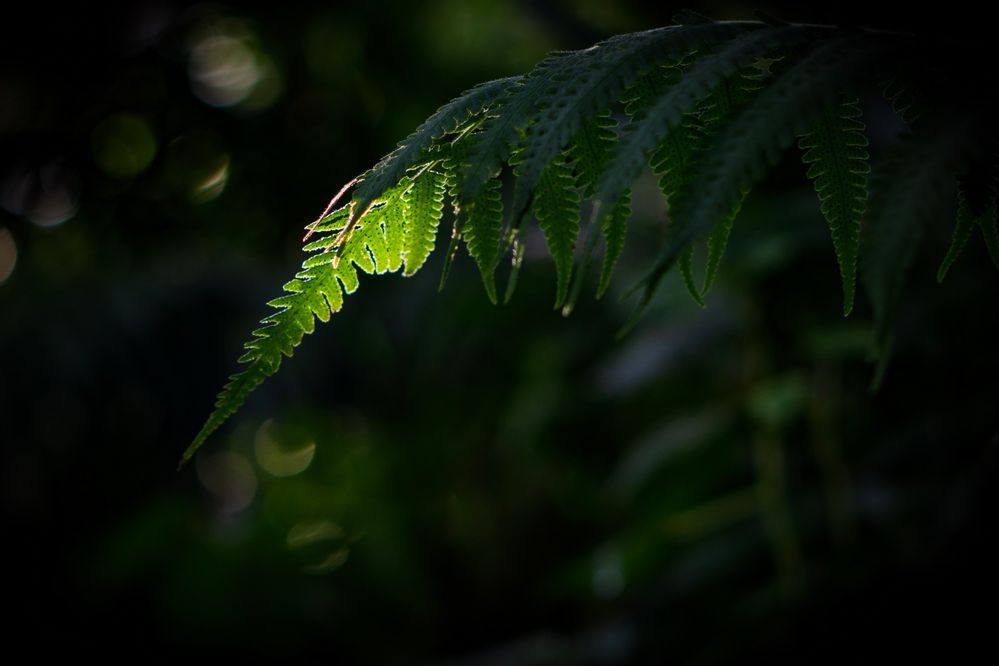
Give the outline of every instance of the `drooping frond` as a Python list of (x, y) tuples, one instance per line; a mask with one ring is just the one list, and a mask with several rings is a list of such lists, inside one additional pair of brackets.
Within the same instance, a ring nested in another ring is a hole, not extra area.
[[(658, 179), (659, 186), (670, 207), (674, 204), (673, 197), (683, 184), (695, 176), (693, 164), (701, 146), (700, 128), (695, 115), (691, 113), (686, 115), (676, 127), (668, 133), (650, 159), (651, 166)], [(686, 59), (658, 67), (640, 77), (629, 90), (625, 102), (625, 111), (635, 120), (640, 120), (659, 97), (679, 81), (689, 63)], [(682, 281), (694, 300), (703, 306), (703, 302), (695, 285), (693, 275), (693, 249), (682, 254), (679, 267)], [(671, 222), (666, 233), (673, 226)]]
[[(553, 53), (525, 76), (496, 80), (474, 87), (439, 109), (395, 150), (343, 189), (333, 202), (355, 185), (351, 202), (309, 225), (308, 257), (251, 340), (240, 361), (248, 365), (222, 389), (211, 416), (183, 456), (185, 461), (314, 328), (316, 318), (326, 322), (358, 284), (358, 272), (415, 274), (433, 252), (447, 197), (454, 208), (453, 224), (441, 278), (442, 286), (463, 242), (478, 266), (490, 300), (498, 300), (493, 274), (504, 252), (513, 247), (506, 297), (512, 295), (524, 254), (522, 222), (532, 207), (556, 267), (556, 305), (567, 315), (580, 293), (587, 263), (601, 238), (605, 245), (596, 296), (602, 296), (624, 248), (634, 181), (648, 165), (667, 201), (664, 242), (641, 284), (645, 288), (639, 310), (646, 305), (664, 273), (679, 260), (681, 278), (699, 304), (716, 276), (735, 218), (748, 191), (775, 166), (782, 153), (798, 138), (831, 233), (841, 275), (845, 313), (852, 308), (858, 262), (874, 308), (879, 346), (886, 348), (895, 304), (921, 228), (940, 210), (957, 172), (963, 175), (954, 240), (938, 272), (942, 279), (975, 227), (981, 229), (993, 260), (999, 265), (999, 232), (996, 227), (997, 172), (982, 164), (995, 132), (981, 134), (977, 153), (972, 138), (997, 111), (991, 86), (969, 88), (952, 82), (950, 52), (931, 52), (907, 36), (866, 30), (800, 25), (777, 20), (717, 22), (690, 11), (677, 15), (679, 25), (614, 37), (586, 50)], [(891, 82), (885, 94), (913, 133), (875, 175), (865, 213), (867, 154), (858, 98), (862, 81)], [(703, 239), (708, 243), (703, 287), (695, 287), (692, 242)], [(580, 263), (574, 268), (582, 212), (588, 217)], [(968, 185), (969, 174), (980, 180), (987, 174), (985, 187)]]
[(434, 247), (438, 226), (443, 212), (444, 198), (444, 175), (437, 170), (428, 168), (414, 180), (413, 185), (403, 196), (403, 206), (402, 211), (404, 224), (401, 255), (404, 263), (404, 276), (411, 276), (423, 265)]
[(534, 199), (534, 209), (550, 252), (554, 260), (557, 277), (555, 308), (561, 307), (567, 298), (574, 261), (575, 248), (579, 230), (579, 220), (580, 214), (579, 197), (573, 186), (574, 180), (571, 167), (564, 159), (554, 161), (546, 168), (539, 181)]
[(688, 245), (680, 254), (678, 258), (678, 267), (682, 282), (691, 297), (699, 306), (704, 307), (705, 305), (695, 281), (694, 274), (694, 246)]
[(568, 148), (568, 154), (575, 167), (576, 177), (576, 184), (584, 197), (592, 197), (595, 193), (597, 185), (607, 166), (617, 138), (613, 130), (617, 125), (610, 112), (601, 112), (583, 124), (574, 140)]
[[(601, 203), (595, 200), (591, 209), (586, 240), (578, 272), (562, 310), (564, 316), (570, 314), (581, 291), (584, 276), (599, 234), (605, 239), (604, 259), (597, 294), (598, 299), (606, 288), (617, 260), (623, 248), (627, 222), (630, 211), (630, 195), (626, 191), (616, 203), (611, 204), (611, 214), (605, 218), (602, 226), (598, 227)], [(617, 137), (612, 129), (618, 125), (609, 112), (602, 112), (583, 124), (574, 140), (570, 144), (567, 151), (576, 171), (576, 185), (584, 198), (594, 197), (597, 187), (610, 161)]]
[(458, 213), (463, 222), (457, 224), (464, 238), (469, 253), (478, 265), (487, 294), (494, 304), (498, 302), (494, 276), (494, 260), (498, 253), (500, 245), (502, 228), (502, 202), (500, 194), (502, 183), (498, 175), (488, 181), (479, 191), (473, 200), (465, 204)]
[(849, 315), (853, 307), (861, 223), (867, 200), (867, 176), (870, 171), (866, 137), (858, 100), (846, 99), (828, 107), (812, 128), (799, 142), (799, 147), (805, 151), (802, 160), (810, 166), (807, 175), (812, 180), (820, 202), (821, 211), (829, 225), (842, 279), (844, 315)]
[(627, 190), (612, 208), (610, 213), (603, 218), (602, 229), (606, 245), (597, 293), (598, 298), (602, 296), (608, 287), (616, 264), (624, 248), (627, 229), (627, 222), (631, 212), (630, 197)]
[[(709, 147), (734, 114), (748, 103), (754, 93), (761, 89), (766, 81), (773, 74), (771, 67), (780, 59), (772, 58), (757, 58), (750, 67), (743, 70), (737, 75), (724, 81), (711, 94), (698, 115), (699, 127), (702, 136), (701, 143)], [(735, 220), (749, 191), (747, 186), (741, 191), (741, 195), (728, 212), (716, 224), (707, 239), (707, 253), (703, 283), (697, 302), (709, 291), (714, 282), (721, 264)]]
[(452, 202), (453, 214), (453, 219), (451, 236), (444, 260), (438, 289), (443, 289), (448, 277), (452, 263), (456, 256), (461, 245), (462, 233), (462, 225), (465, 218), (461, 211), (458, 197), (461, 180), (462, 163), (473, 141), (473, 135), (470, 131), (448, 145), (447, 156), (443, 158), (440, 164), (443, 171), (445, 192)]
[(384, 272), (397, 265), (389, 253), (384, 225), (400, 224), (404, 190), (409, 183), (403, 182), (374, 203), (378, 208), (356, 226), (338, 262), (327, 250), (332, 247), (333, 239), (347, 225), (350, 209), (346, 206), (336, 210), (315, 226), (315, 232), (328, 234), (306, 246), (306, 251), (317, 253), (303, 263), (303, 270), (284, 286), (285, 295), (267, 304), (279, 310), (261, 321), (263, 326), (252, 332), (255, 337), (245, 344), (246, 351), (238, 361), (249, 365), (242, 371), (233, 375), (218, 397), (213, 411), (182, 457), (181, 464), (187, 462), (212, 433), (220, 427), (245, 401), (250, 392), (269, 376), (278, 370), (283, 356), (290, 357), (305, 335), (313, 332), (316, 318), (325, 322), (342, 307), (344, 294), (354, 293), (358, 286), (357, 268), (367, 273)]

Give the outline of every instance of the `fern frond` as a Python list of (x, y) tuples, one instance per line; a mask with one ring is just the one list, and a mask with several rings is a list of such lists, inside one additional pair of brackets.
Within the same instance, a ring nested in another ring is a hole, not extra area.
[[(584, 198), (590, 198), (595, 194), (597, 186), (609, 162), (617, 136), (611, 129), (618, 125), (609, 112), (601, 112), (583, 124), (576, 136), (567, 149), (566, 153), (573, 164), (576, 175), (576, 185)], [(605, 265), (609, 254), (611, 268), (623, 248), (624, 230), (623, 226), (619, 232), (621, 247), (613, 248), (611, 244), (619, 239), (607, 236), (607, 224), (601, 230), (597, 224), (601, 202), (594, 200), (590, 211), (585, 243), (579, 267), (562, 310), (564, 317), (570, 314), (579, 296), (586, 270), (601, 231), (605, 239)], [(628, 214), (627, 194), (614, 206), (617, 210), (624, 206), (623, 217), (619, 216), (619, 224), (626, 225)]]
[(580, 205), (579, 196), (574, 188), (574, 179), (571, 168), (564, 158), (553, 161), (547, 166), (538, 183), (534, 199), (534, 209), (550, 252), (554, 260), (557, 277), (555, 308), (561, 307), (567, 298), (574, 261), (575, 248), (579, 230)]
[(678, 267), (682, 282), (692, 299), (701, 307), (706, 307), (694, 280), (694, 246), (688, 245), (680, 254), (678, 261)]
[(846, 99), (826, 109), (811, 130), (800, 139), (799, 147), (806, 151), (801, 158), (808, 167), (807, 177), (812, 180), (820, 202), (820, 209), (830, 228), (842, 280), (844, 316), (849, 315), (853, 308), (861, 221), (867, 199), (867, 176), (870, 171), (867, 138), (858, 99)]
[(411, 276), (423, 265), (434, 247), (438, 226), (443, 213), (445, 184), (443, 173), (433, 169), (427, 169), (415, 179), (412, 186), (403, 196), (404, 205), (402, 211), (404, 224), (401, 254), (404, 264), (403, 276)]
[[(505, 250), (513, 248), (506, 298), (512, 294), (524, 254), (521, 223), (532, 207), (556, 265), (556, 306), (569, 313), (581, 288), (583, 269), (601, 237), (605, 245), (596, 296), (603, 295), (623, 249), (630, 210), (630, 186), (648, 164), (656, 174), (669, 214), (664, 243), (642, 283), (641, 312), (669, 267), (679, 260), (681, 277), (698, 303), (712, 284), (744, 196), (798, 137), (833, 238), (841, 275), (845, 312), (852, 310), (858, 261), (875, 310), (878, 344), (885, 349), (897, 298), (922, 225), (934, 214), (957, 173), (996, 173), (967, 168), (975, 131), (987, 125), (992, 90), (964, 90), (946, 80), (946, 66), (901, 65), (900, 48), (921, 48), (906, 37), (792, 24), (769, 18), (761, 22), (715, 22), (691, 11), (678, 16), (681, 25), (614, 37), (582, 51), (552, 53), (527, 75), (486, 82), (444, 105), (377, 165), (349, 183), (334, 200), (354, 186), (352, 201), (309, 226), (308, 257), (245, 347), (243, 371), (231, 376), (204, 426), (183, 456), (185, 462), (314, 329), (316, 318), (326, 322), (358, 284), (358, 273), (416, 272), (432, 253), (447, 196), (454, 206), (453, 227), (441, 277), (442, 286), (463, 241), (478, 267), (489, 298), (497, 302), (494, 271)], [(906, 140), (877, 182), (864, 214), (868, 157), (855, 84), (864, 77), (898, 82), (885, 93), (918, 136)], [(976, 225), (982, 230), (991, 256), (999, 267), (999, 233), (995, 227), (997, 183), (992, 181), (989, 198), (973, 188), (961, 189), (955, 237), (938, 273), (942, 280)], [(694, 286), (693, 240), (707, 238), (707, 256), (702, 289)], [(592, 200), (580, 267), (573, 270), (580, 231), (581, 196)], [(966, 111), (967, 122), (944, 121), (938, 101)], [(503, 182), (512, 169), (511, 205), (503, 206)], [(865, 220), (865, 254), (858, 259), (862, 212)], [(620, 130), (614, 117), (623, 102)]]
[(574, 164), (576, 175), (576, 186), (580, 189), (582, 196), (588, 198), (594, 195), (598, 184), (609, 162), (617, 137), (613, 130), (618, 124), (609, 111), (598, 113), (591, 119), (583, 123), (579, 131), (567, 150), (570, 159)]
[(451, 200), (453, 211), (453, 217), (451, 237), (446, 252), (440, 278), (438, 289), (443, 289), (449, 275), (451, 266), (460, 247), (462, 236), (462, 226), (464, 219), (458, 197), (461, 180), (461, 173), (462, 163), (474, 139), (472, 133), (466, 133), (460, 138), (449, 144), (448, 155), (442, 160), (441, 165), (444, 176), (444, 187), (447, 195)]
[(806, 55), (779, 74), (740, 111), (713, 143), (703, 161), (698, 177), (680, 199), (680, 208), (675, 218), (682, 222), (682, 227), (663, 248), (644, 281), (645, 287), (636, 315), (640, 314), (649, 301), (663, 275), (692, 240), (709, 230), (733, 210), (745, 192), (773, 166), (797, 135), (807, 130), (834, 96), (859, 75), (859, 71), (878, 49), (865, 44), (852, 35), (823, 41)]
[(462, 234), (469, 253), (478, 265), (487, 295), (494, 304), (498, 302), (494, 276), (495, 268), (494, 259), (498, 254), (501, 239), (502, 225), (502, 209), (501, 190), (502, 182), (498, 175), (488, 181), (472, 201), (468, 203), (460, 210), (459, 215), (463, 217), (463, 223), (459, 223), (458, 227)]
[(707, 240), (707, 255), (705, 265), (705, 271), (701, 289), (699, 296), (702, 300), (712, 286), (717, 276), (735, 221), (742, 207), (743, 202), (750, 189), (745, 188), (738, 199), (728, 213), (724, 215), (711, 231)]
[(398, 224), (401, 219), (402, 196), (408, 183), (404, 182), (385, 193), (386, 197), (375, 202), (378, 208), (354, 229), (338, 262), (328, 250), (333, 246), (333, 240), (348, 224), (351, 207), (345, 206), (330, 214), (316, 226), (316, 231), (330, 234), (306, 246), (307, 251), (320, 252), (303, 262), (303, 268), (293, 280), (284, 285), (285, 295), (267, 304), (279, 310), (262, 320), (263, 326), (252, 332), (255, 337), (245, 344), (246, 351), (238, 362), (249, 364), (246, 369), (232, 376), (217, 398), (214, 410), (181, 458), (181, 465), (187, 462), (214, 431), (218, 429), (245, 401), (248, 395), (265, 379), (277, 371), (284, 355), (290, 357), (305, 335), (313, 332), (316, 318), (325, 322), (342, 307), (343, 295), (353, 293), (358, 287), (357, 269), (370, 273), (387, 271), (393, 263), (389, 256), (384, 224)]
[(627, 222), (631, 212), (629, 191), (626, 191), (612, 208), (610, 213), (604, 216), (601, 229), (605, 240), (605, 248), (600, 278), (596, 294), (598, 298), (602, 297), (609, 285), (615, 266), (625, 246), (627, 227)]
[[(742, 70), (739, 75), (723, 81), (708, 98), (698, 116), (702, 144), (710, 145), (735, 113), (744, 106), (772, 74), (771, 67), (780, 58), (758, 58), (749, 68)], [(725, 216), (721, 218), (707, 238), (707, 253), (704, 276), (699, 298), (703, 298), (713, 285), (728, 243), (735, 220), (749, 191), (747, 186)]]

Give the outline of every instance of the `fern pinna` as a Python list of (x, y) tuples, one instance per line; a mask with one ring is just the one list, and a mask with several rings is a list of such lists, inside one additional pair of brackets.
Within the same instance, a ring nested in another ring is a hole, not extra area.
[[(649, 166), (656, 173), (669, 208), (663, 244), (640, 284), (639, 314), (668, 270), (679, 261), (681, 276), (698, 303), (712, 283), (743, 198), (797, 142), (828, 225), (841, 274), (845, 314), (852, 310), (858, 267), (872, 303), (880, 352), (884, 359), (897, 300), (923, 228), (958, 209), (952, 245), (939, 269), (941, 280), (977, 227), (998, 265), (996, 144), (993, 127), (995, 85), (962, 83), (962, 59), (953, 45), (931, 47), (913, 35), (767, 21), (717, 21), (686, 11), (669, 27), (613, 37), (586, 50), (553, 53), (526, 75), (482, 83), (440, 108), (395, 150), (354, 181), (351, 200), (337, 208), (339, 194), (322, 217), (308, 227), (305, 262), (282, 296), (268, 303), (277, 310), (261, 322), (240, 361), (246, 365), (222, 390), (210, 417), (182, 457), (185, 463), (314, 328), (316, 319), (326, 322), (359, 283), (358, 273), (417, 272), (432, 252), (443, 220), (450, 220), (451, 236), (441, 283), (462, 244), (477, 264), (490, 300), (499, 300), (494, 275), (505, 255), (513, 257), (505, 294), (511, 294), (523, 254), (523, 223), (535, 217), (555, 261), (555, 305), (568, 314), (587, 277), (586, 264), (601, 243), (604, 249), (596, 293), (603, 294), (625, 243), (632, 182)], [(908, 130), (871, 169), (861, 100), (872, 100), (881, 90)], [(695, 286), (692, 244), (705, 241), (708, 247), (703, 286)], [(511, 196), (502, 196), (507, 181), (512, 181)]]

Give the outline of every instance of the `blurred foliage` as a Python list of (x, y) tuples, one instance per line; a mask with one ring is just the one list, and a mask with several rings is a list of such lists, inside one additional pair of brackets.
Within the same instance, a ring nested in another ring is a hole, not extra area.
[[(568, 320), (551, 311), (553, 269), (538, 235), (531, 238), (516, 300), (499, 309), (486, 300), (471, 261), (458, 261), (446, 291), (436, 294), (438, 262), (414, 278), (366, 280), (365, 293), (303, 347), (182, 475), (173, 472), (177, 455), (195, 431), (246, 331), (289, 268), (299, 263), (301, 230), (342, 183), (371, 164), (443, 101), (478, 81), (522, 71), (551, 48), (581, 48), (608, 34), (665, 24), (676, 8), (650, 4), (441, 2), (244, 7), (153, 2), (63, 10), (38, 3), (4, 26), (0, 86), (0, 430), (12, 642), (160, 659), (198, 654), (351, 663), (499, 664), (812, 662), (961, 654), (987, 643), (992, 618), (977, 606), (996, 590), (991, 508), (997, 502), (996, 310), (968, 304), (996, 302), (999, 290), (984, 248), (971, 246), (940, 287), (932, 281), (951, 230), (931, 229), (900, 311), (895, 358), (880, 393), (869, 393), (869, 310), (843, 321), (836, 267), (818, 207), (794, 155), (748, 199), (707, 310), (696, 309), (675, 279), (657, 297), (643, 325), (620, 343), (613, 340), (631, 305), (618, 299), (661, 234), (659, 198), (651, 175), (635, 188), (635, 217), (618, 278), (602, 301), (584, 300)], [(868, 118), (874, 154), (898, 131), (887, 109)], [(699, 9), (721, 18), (747, 12), (709, 2)], [(912, 16), (884, 23), (919, 27)]]

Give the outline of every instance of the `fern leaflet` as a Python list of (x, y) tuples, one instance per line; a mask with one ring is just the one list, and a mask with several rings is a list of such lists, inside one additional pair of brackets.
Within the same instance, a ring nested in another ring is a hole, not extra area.
[(538, 184), (534, 200), (534, 209), (556, 267), (557, 281), (555, 308), (561, 307), (567, 298), (574, 260), (575, 247), (579, 229), (579, 197), (573, 187), (574, 181), (571, 168), (565, 161), (552, 161), (545, 170)]
[(411, 276), (424, 264), (434, 246), (438, 226), (443, 212), (444, 194), (444, 176), (439, 171), (427, 169), (415, 179), (413, 185), (403, 196), (404, 205), (402, 209), (404, 224), (401, 253), (404, 263), (404, 276)]
[(479, 267), (485, 289), (491, 301), (497, 304), (497, 296), (494, 275), (494, 258), (498, 255), (502, 229), (502, 203), (500, 192), (502, 182), (498, 176), (489, 180), (470, 203), (466, 204), (459, 214), (464, 217), (464, 224), (458, 224), (469, 252)]
[(810, 166), (806, 176), (813, 181), (822, 212), (829, 225), (840, 269), (842, 281), (844, 315), (849, 315), (853, 308), (861, 223), (867, 200), (867, 175), (870, 171), (862, 114), (857, 99), (847, 99), (826, 109), (808, 134), (803, 135), (798, 146), (806, 151), (801, 159)]

